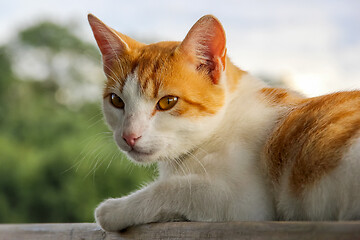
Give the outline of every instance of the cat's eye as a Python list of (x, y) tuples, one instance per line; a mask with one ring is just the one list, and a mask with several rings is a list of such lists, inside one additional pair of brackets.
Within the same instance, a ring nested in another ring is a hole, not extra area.
[(121, 98), (117, 95), (114, 93), (113, 92), (110, 96), (110, 102), (114, 107), (122, 109), (124, 108), (125, 104)]
[(158, 101), (157, 105), (157, 109), (165, 111), (166, 110), (168, 110), (174, 107), (178, 101), (178, 97), (174, 96), (165, 96)]

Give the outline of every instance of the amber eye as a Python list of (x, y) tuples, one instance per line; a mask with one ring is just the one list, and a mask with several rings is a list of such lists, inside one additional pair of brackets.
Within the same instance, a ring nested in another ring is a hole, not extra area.
[(114, 107), (118, 108), (123, 109), (125, 105), (123, 101), (119, 96), (114, 93), (113, 92), (110, 96), (110, 102)]
[(157, 106), (158, 109), (163, 111), (168, 110), (174, 107), (176, 104), (178, 100), (178, 97), (174, 96), (165, 96), (158, 101)]

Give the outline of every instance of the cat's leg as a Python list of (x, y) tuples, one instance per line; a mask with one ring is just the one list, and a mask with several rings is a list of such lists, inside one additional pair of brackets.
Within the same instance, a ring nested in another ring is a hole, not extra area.
[(168, 221), (173, 221), (182, 217), (191, 221), (223, 221), (230, 220), (228, 214), (229, 204), (231, 197), (231, 191), (223, 184), (218, 181), (209, 181), (200, 176), (192, 175), (191, 176), (177, 177), (155, 182), (140, 190), (123, 198), (113, 199), (109, 199), (100, 204), (95, 213), (95, 217), (98, 224), (104, 229), (108, 231), (117, 231), (133, 225), (155, 222)]

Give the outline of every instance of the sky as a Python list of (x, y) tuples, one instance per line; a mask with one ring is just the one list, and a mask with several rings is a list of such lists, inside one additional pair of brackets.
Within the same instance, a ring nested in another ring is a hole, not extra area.
[(147, 41), (182, 40), (193, 24), (202, 16), (206, 14), (213, 14), (221, 21), (226, 31), (228, 54), (234, 63), (241, 68), (257, 76), (283, 80), (291, 87), (309, 96), (315, 96), (341, 90), (350, 90), (360, 87), (360, 0), (304, 0), (300, 1), (292, 0), (254, 0), (250, 1), (240, 0), (184, 0), (180, 1), (160, 0), (145, 1), (137, 0), (125, 1), (107, 0), (101, 1), (87, 0), (64, 0), (60, 1), (46, 0), (14, 0), (0, 2), (0, 45), (13, 39), (17, 31), (37, 23), (42, 20), (51, 20), (64, 24), (73, 24), (77, 30), (78, 35), (88, 41), (95, 43), (88, 25), (86, 15), (91, 12), (113, 28), (136, 39), (146, 39)]

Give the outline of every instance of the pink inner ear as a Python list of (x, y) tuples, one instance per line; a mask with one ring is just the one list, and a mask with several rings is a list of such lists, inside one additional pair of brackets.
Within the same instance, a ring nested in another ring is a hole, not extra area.
[(220, 81), (221, 72), (225, 70), (226, 48), (226, 38), (224, 30), (220, 22), (214, 17), (210, 15), (206, 15), (197, 21), (191, 29), (180, 46), (181, 51), (182, 51), (190, 57), (190, 61), (196, 65), (196, 69), (201, 70), (207, 71), (211, 78), (214, 84), (216, 84)]
[(213, 33), (212, 34), (213, 36), (208, 39), (208, 45), (210, 49), (210, 54), (214, 57), (218, 57), (220, 58), (224, 56), (226, 52), (226, 46), (225, 48), (226, 42), (225, 32), (219, 22), (218, 23), (217, 21), (213, 23), (212, 29)]

